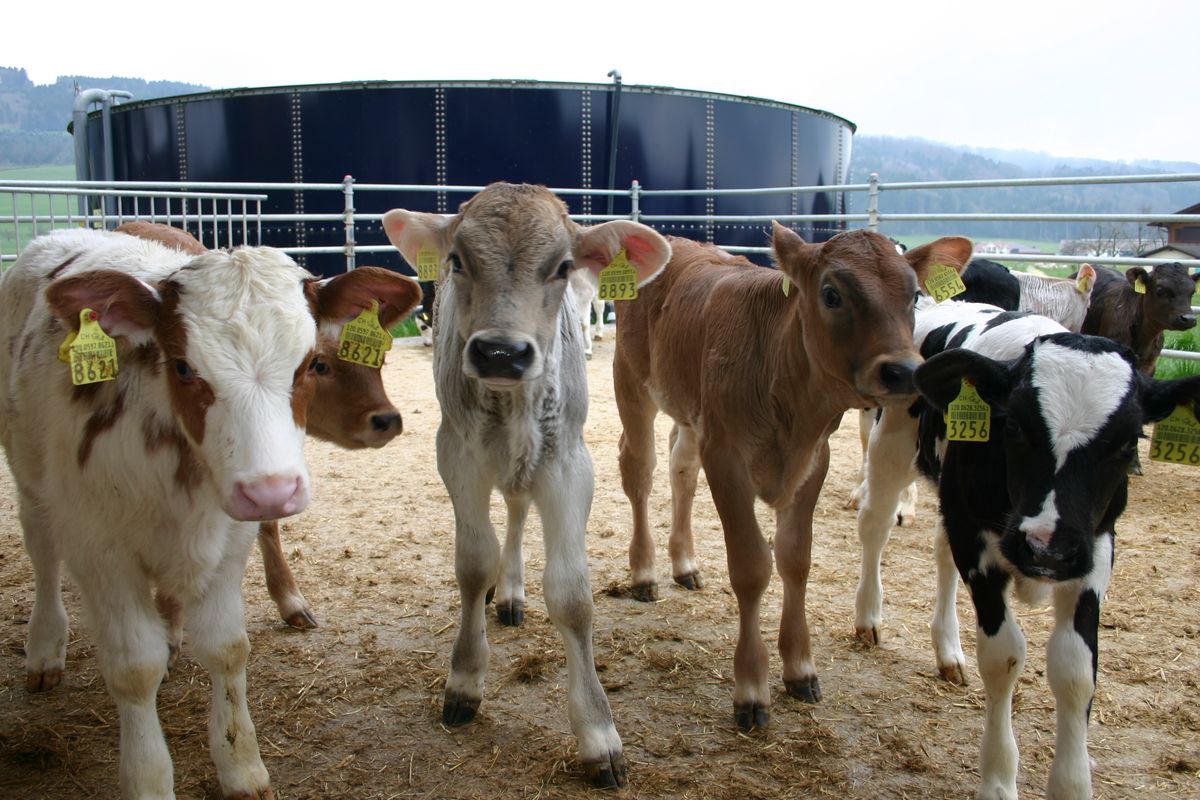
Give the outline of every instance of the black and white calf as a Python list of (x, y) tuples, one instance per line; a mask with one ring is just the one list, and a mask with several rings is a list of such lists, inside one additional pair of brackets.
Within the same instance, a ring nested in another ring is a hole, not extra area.
[[(915, 373), (923, 399), (912, 412), (888, 408), (871, 436), (867, 495), (858, 518), (864, 549), (864, 582), (872, 558), (878, 580), (878, 564), (900, 489), (910, 480), (914, 462), (938, 484), (941, 518), (937, 533), (938, 595), (932, 632), (940, 671), (948, 678), (963, 680), (963, 660), (954, 608), (955, 568), (969, 588), (977, 616), (977, 660), (987, 699), (979, 798), (1016, 798), (1017, 748), (1011, 725), (1012, 694), (1025, 659), (1025, 640), (1005, 597), (1010, 586), (1025, 600), (1052, 590), (1056, 621), (1047, 652), (1047, 675), (1057, 703), (1056, 750), (1046, 794), (1058, 798), (1088, 798), (1092, 789), (1085, 729), (1095, 686), (1099, 608), (1111, 574), (1115, 522), (1126, 505), (1127, 471), (1142, 423), (1164, 418), (1180, 403), (1200, 399), (1200, 376), (1166, 383), (1138, 374), (1131, 351), (1106, 339), (1067, 332), (1048, 319), (974, 304), (945, 304), (918, 310), (916, 333), (927, 361)], [(965, 378), (991, 407), (991, 439), (985, 443), (946, 442), (943, 411), (958, 394)], [(879, 590), (878, 583), (860, 590), (858, 613), (878, 613)]]

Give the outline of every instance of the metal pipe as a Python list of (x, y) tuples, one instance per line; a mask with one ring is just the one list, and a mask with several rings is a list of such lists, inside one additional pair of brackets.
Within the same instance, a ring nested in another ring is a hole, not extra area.
[(878, 173), (872, 172), (869, 177), (869, 185), (868, 206), (867, 210), (868, 218), (868, 230), (873, 231), (878, 231), (879, 217), (878, 210), (879, 188), (879, 182)]
[[(614, 88), (610, 96), (610, 108), (608, 116), (609, 132), (608, 174), (606, 188), (612, 191), (615, 186), (617, 147), (619, 135), (620, 115), (620, 101), (622, 82), (621, 73), (616, 69), (607, 72), (607, 76), (613, 79)], [(613, 195), (609, 195), (607, 199), (606, 213), (610, 215), (613, 213)]]
[(354, 178), (350, 175), (345, 175), (343, 181), (345, 242), (344, 251), (347, 272), (354, 270), (356, 266), (355, 250), (356, 238), (355, 234), (354, 203)]

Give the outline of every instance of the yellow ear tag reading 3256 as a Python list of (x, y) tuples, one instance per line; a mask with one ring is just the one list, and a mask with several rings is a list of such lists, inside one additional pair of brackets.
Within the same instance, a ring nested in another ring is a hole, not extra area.
[(1185, 405), (1179, 405), (1168, 417), (1155, 424), (1151, 441), (1150, 458), (1155, 461), (1200, 466), (1200, 424), (1192, 410)]
[(72, 382), (77, 386), (107, 381), (115, 380), (118, 371), (117, 360), (117, 351), (115, 341), (102, 330), (98, 322), (98, 314), (90, 308), (83, 308), (80, 313), (80, 329), (77, 334), (70, 336), (60, 349), (59, 355), (62, 359), (64, 349), (68, 351)]
[(976, 442), (988, 442), (990, 437), (990, 407), (980, 396), (972, 383), (963, 378), (959, 395), (949, 405), (944, 415), (947, 431), (947, 439), (951, 441)]
[(636, 267), (628, 260), (626, 251), (623, 247), (618, 252), (609, 265), (600, 271), (599, 280), (598, 299), (605, 301), (628, 300), (636, 300), (638, 292)]
[(344, 325), (339, 342), (338, 357), (342, 360), (376, 369), (381, 369), (385, 354), (392, 346), (392, 335), (384, 329), (378, 315), (379, 303), (373, 299), (371, 306), (363, 311), (354, 319)]
[(436, 281), (439, 279), (441, 271), (441, 262), (437, 252), (431, 248), (427, 247), (423, 247), (418, 251), (417, 258), (417, 274), (418, 280), (423, 282)]
[(926, 288), (930, 295), (939, 303), (951, 298), (966, 291), (965, 287), (958, 272), (946, 265), (935, 265), (931, 271), (925, 282)]

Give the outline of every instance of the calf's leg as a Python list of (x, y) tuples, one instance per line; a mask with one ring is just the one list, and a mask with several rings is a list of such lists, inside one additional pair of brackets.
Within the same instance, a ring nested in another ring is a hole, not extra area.
[(949, 542), (939, 515), (935, 525), (934, 542), (937, 572), (937, 587), (931, 633), (937, 667), (940, 675), (949, 682), (961, 685), (966, 685), (965, 656), (962, 650), (956, 604), (959, 575), (955, 566)]
[(1098, 660), (1098, 625), (1100, 605), (1111, 576), (1114, 537), (1105, 535), (1097, 539), (1093, 572), (1081, 581), (1056, 585), (1054, 592), (1055, 625), (1047, 646), (1047, 677), (1056, 702), (1056, 729), (1055, 752), (1048, 781), (1047, 796), (1056, 800), (1073, 800), (1091, 797), (1091, 771), (1087, 745), (1088, 718), (1094, 693)]
[(65, 665), (65, 654), (68, 637), (68, 619), (62, 598), (61, 575), (61, 562), (49, 521), (34, 498), (21, 492), (19, 515), (23, 531), (25, 547), (32, 563), (35, 585), (35, 597), (30, 617), (25, 646), (26, 687), (31, 692), (48, 691), (60, 683)]
[(486, 637), (485, 596), (498, 574), (500, 548), (489, 516), (491, 491), (495, 480), (477, 456), (443, 423), (437, 434), (437, 456), (438, 468), (452, 502), (455, 518), (455, 570), (461, 601), (460, 627), (452, 653), (450, 671), (445, 687), (442, 717), (446, 725), (462, 725), (473, 719), (482, 700), (489, 649)]
[(544, 585), (547, 608), (551, 619), (564, 641), (568, 674), (568, 710), (571, 726), (579, 744), (580, 758), (589, 780), (599, 786), (620, 786), (626, 783), (626, 771), (621, 740), (614, 726), (608, 701), (595, 670), (592, 643), (593, 604), (589, 581), (585, 534), (593, 490), (593, 476), (590, 458), (581, 443), (575, 452), (544, 466), (532, 489), (543, 522), (546, 552)]
[(695, 430), (687, 426), (676, 424), (670, 433), (670, 474), (672, 494), (672, 514), (669, 547), (674, 581), (685, 588), (693, 590), (703, 588), (695, 558), (692, 525), (692, 510), (700, 464), (698, 441)]
[(623, 364), (618, 352), (614, 365), (614, 384), (619, 414), (624, 428), (619, 440), (619, 467), (624, 491), (630, 502), (632, 513), (632, 534), (629, 549), (632, 595), (637, 600), (647, 602), (658, 600), (658, 595), (654, 565), (655, 557), (654, 542), (649, 523), (648, 506), (655, 464), (654, 424), (657, 408), (636, 376), (620, 379), (619, 373), (628, 366)]
[(524, 620), (525, 596), (524, 588), (523, 533), (531, 498), (525, 493), (506, 493), (504, 497), (507, 511), (507, 525), (506, 538), (500, 562), (500, 569), (497, 577), (495, 599), (498, 621), (505, 626), (520, 626)]
[(290, 626), (299, 629), (307, 629), (317, 627), (317, 620), (300, 590), (283, 551), (278, 520), (260, 522), (258, 542), (262, 556), (268, 591), (276, 605), (282, 619)]

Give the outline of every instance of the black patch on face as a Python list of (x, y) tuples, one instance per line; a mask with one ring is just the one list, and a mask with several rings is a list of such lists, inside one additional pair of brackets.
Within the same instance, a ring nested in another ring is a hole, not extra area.
[(955, 328), (955, 324), (951, 323), (934, 329), (926, 336), (921, 345), (920, 352), (923, 358), (927, 359), (945, 350), (947, 340)]
[(987, 332), (1008, 322), (1030, 316), (1030, 312), (1020, 311), (1004, 311), (1002, 312), (996, 312), (994, 317), (988, 321), (982, 332)]

